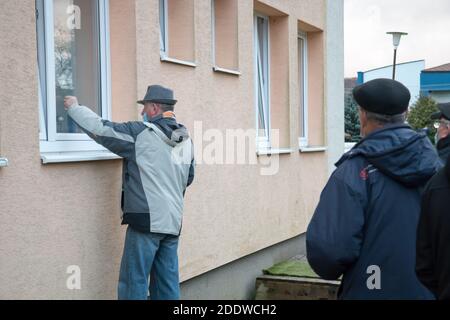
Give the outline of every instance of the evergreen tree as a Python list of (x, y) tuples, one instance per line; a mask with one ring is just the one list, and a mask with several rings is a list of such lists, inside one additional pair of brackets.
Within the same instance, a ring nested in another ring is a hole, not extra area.
[(360, 133), (360, 126), (358, 109), (358, 105), (354, 99), (352, 94), (347, 94), (345, 97), (345, 142), (358, 142), (361, 140)]
[(408, 118), (408, 122), (411, 127), (416, 130), (426, 130), (431, 141), (434, 142), (435, 138), (436, 130), (433, 125), (434, 120), (431, 120), (431, 115), (438, 111), (437, 103), (430, 97), (421, 96), (409, 110)]

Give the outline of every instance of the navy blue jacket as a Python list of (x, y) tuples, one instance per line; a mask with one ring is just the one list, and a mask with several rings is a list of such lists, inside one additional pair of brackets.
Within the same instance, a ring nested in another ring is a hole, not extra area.
[[(339, 299), (432, 299), (432, 295), (418, 280), (415, 273), (415, 255), (416, 233), (420, 210), (421, 192), (424, 186), (441, 166), (437, 153), (424, 133), (416, 133), (407, 125), (391, 125), (373, 132), (342, 157), (321, 195), (320, 201), (307, 231), (307, 258), (312, 268), (324, 279), (335, 280), (343, 276), (339, 294)], [(367, 285), (373, 281), (374, 267), (380, 270), (380, 290)]]

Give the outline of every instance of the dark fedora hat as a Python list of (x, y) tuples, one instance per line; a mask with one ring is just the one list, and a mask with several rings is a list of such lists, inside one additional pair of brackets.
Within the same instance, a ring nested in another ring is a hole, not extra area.
[(148, 87), (147, 92), (143, 100), (141, 100), (137, 101), (138, 104), (142, 104), (143, 105), (147, 102), (159, 103), (163, 104), (174, 105), (177, 103), (177, 100), (174, 100), (174, 95), (173, 90), (163, 87), (159, 85), (152, 85)]

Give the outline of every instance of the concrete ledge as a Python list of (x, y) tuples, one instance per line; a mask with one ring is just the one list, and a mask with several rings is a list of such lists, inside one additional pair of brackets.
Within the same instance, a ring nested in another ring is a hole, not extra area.
[(289, 154), (293, 152), (293, 150), (289, 148), (272, 148), (268, 149), (261, 149), (257, 151), (257, 155), (259, 156), (266, 155), (270, 155), (285, 154)]
[(112, 160), (123, 159), (112, 152), (106, 151), (88, 151), (84, 152), (72, 152), (50, 153), (41, 153), (42, 164), (63, 163), (76, 162), (95, 161)]
[(324, 146), (319, 146), (315, 147), (310, 146), (306, 147), (300, 147), (300, 152), (303, 153), (310, 153), (319, 152), (323, 152), (327, 151), (328, 147)]
[(195, 68), (197, 66), (195, 62), (180, 60), (164, 56), (163, 57), (162, 55), (160, 60), (163, 62), (166, 62), (180, 65), (187, 66)]
[(337, 293), (340, 285), (340, 281), (331, 281), (315, 278), (289, 277), (279, 276), (271, 276), (265, 275), (257, 278), (256, 283), (256, 300), (337, 300)]
[(213, 69), (213, 71), (221, 73), (229, 74), (239, 76), (241, 75), (241, 72), (236, 70), (232, 70), (224, 68), (218, 67), (219, 66), (214, 66)]

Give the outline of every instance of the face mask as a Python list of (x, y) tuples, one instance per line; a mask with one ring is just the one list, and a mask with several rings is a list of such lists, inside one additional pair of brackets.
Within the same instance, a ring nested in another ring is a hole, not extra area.
[(149, 118), (147, 114), (148, 113), (144, 113), (143, 117), (143, 121), (145, 122), (149, 122)]

